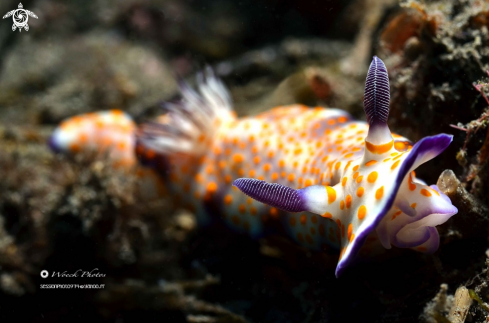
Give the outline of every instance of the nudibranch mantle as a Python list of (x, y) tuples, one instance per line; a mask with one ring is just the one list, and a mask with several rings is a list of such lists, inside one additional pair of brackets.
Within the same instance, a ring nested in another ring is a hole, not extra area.
[[(341, 251), (336, 273), (337, 277), (353, 262), (356, 255), (371, 255), (392, 246), (428, 253), (437, 250), (439, 242), (436, 226), (445, 222), (458, 211), (435, 185), (428, 186), (416, 177), (414, 171), (418, 166), (440, 154), (451, 142), (452, 136), (444, 134), (424, 138), (414, 145), (406, 138), (390, 132), (387, 123), (389, 108), (389, 81), (386, 67), (379, 58), (374, 57), (367, 75), (364, 102), (367, 122), (355, 121), (346, 111), (321, 107), (311, 108), (299, 105), (277, 107), (253, 117), (237, 118), (232, 109), (231, 98), (225, 87), (209, 70), (198, 76), (198, 93), (180, 81), (181, 101), (165, 104), (165, 114), (137, 129), (130, 117), (120, 111), (97, 112), (71, 118), (58, 127), (50, 138), (52, 150), (69, 153), (91, 150), (107, 154), (115, 165), (132, 168), (137, 160), (148, 169), (141, 186), (153, 192), (160, 180), (164, 183), (164, 194), (170, 194), (175, 203), (194, 212), (202, 225), (220, 220), (234, 230), (259, 237), (271, 231), (282, 230), (302, 246), (319, 250), (333, 248)], [(155, 182), (151, 176), (158, 176)]]

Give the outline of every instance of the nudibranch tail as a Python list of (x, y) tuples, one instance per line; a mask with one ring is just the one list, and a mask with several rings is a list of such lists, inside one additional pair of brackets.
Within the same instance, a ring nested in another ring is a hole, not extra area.
[(93, 152), (99, 155), (107, 155), (107, 158), (116, 166), (131, 167), (136, 164), (136, 159), (134, 155), (134, 133), (136, 126), (134, 122), (130, 116), (124, 112), (119, 110), (104, 111), (88, 113), (72, 117), (63, 121), (54, 131), (48, 141), (48, 145), (54, 152), (70, 154)]

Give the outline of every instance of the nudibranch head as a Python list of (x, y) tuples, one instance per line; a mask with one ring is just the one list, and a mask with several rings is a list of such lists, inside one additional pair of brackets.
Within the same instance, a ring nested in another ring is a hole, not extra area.
[(340, 257), (336, 272), (337, 277), (350, 265), (369, 235), (376, 234), (385, 248), (395, 247), (410, 248), (422, 252), (433, 252), (438, 249), (439, 237), (435, 226), (444, 223), (458, 211), (447, 197), (434, 185), (430, 187), (414, 177), (414, 170), (423, 163), (435, 157), (445, 150), (452, 140), (452, 135), (442, 134), (424, 138), (414, 145), (402, 142), (397, 146), (387, 124), (389, 109), (389, 81), (386, 67), (378, 57), (374, 57), (369, 69), (366, 82), (364, 106), (369, 128), (364, 147), (362, 156), (348, 161), (351, 166), (344, 169), (339, 178), (344, 179), (336, 183), (330, 183), (331, 186), (315, 185), (296, 190), (276, 183), (267, 183), (259, 180), (242, 178), (235, 181), (234, 185), (254, 199), (289, 212), (309, 211), (334, 221), (347, 232), (341, 235), (341, 246)]

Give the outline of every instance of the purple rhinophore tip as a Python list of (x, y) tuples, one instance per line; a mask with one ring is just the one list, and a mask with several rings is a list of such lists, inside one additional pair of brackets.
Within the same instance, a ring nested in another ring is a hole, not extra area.
[(304, 201), (299, 190), (294, 189), (277, 183), (269, 183), (260, 180), (248, 178), (239, 178), (234, 181), (233, 185), (235, 186), (247, 195), (256, 200), (282, 210), (290, 212), (300, 212), (306, 210)]
[(366, 118), (369, 124), (385, 124), (387, 121), (389, 110), (390, 92), (389, 81), (386, 67), (382, 60), (375, 56), (374, 56), (367, 75), (364, 96), (364, 109), (366, 114)]

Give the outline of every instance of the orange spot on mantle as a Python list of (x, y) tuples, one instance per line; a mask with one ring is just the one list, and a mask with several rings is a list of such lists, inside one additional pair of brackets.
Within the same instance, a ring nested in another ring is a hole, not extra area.
[(375, 145), (367, 141), (365, 141), (365, 143), (367, 150), (373, 153), (378, 154), (383, 154), (391, 150), (394, 144), (394, 140), (391, 140), (391, 141), (385, 144), (377, 145)]

